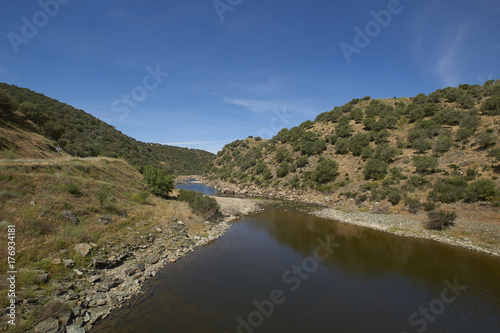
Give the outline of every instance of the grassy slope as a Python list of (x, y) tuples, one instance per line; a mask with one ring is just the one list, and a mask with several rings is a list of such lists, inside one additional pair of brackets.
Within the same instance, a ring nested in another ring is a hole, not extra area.
[[(191, 228), (200, 228), (199, 221), (190, 211), (186, 203), (148, 196), (140, 174), (125, 161), (105, 158), (75, 159), (43, 160), (33, 162), (21, 161), (0, 161), (0, 220), (16, 225), (16, 267), (21, 268), (41, 269), (51, 273), (51, 283), (44, 285), (32, 280), (32, 277), (18, 273), (18, 287), (20, 298), (36, 297), (51, 294), (53, 286), (52, 282), (65, 279), (70, 273), (71, 269), (52, 262), (52, 258), (67, 259), (74, 259), (76, 268), (86, 266), (97, 253), (97, 249), (105, 249), (112, 245), (117, 247), (121, 242), (136, 243), (138, 234), (147, 233), (156, 225), (163, 225), (174, 216), (183, 220)], [(74, 246), (80, 242), (96, 243), (92, 255), (82, 258), (74, 252)], [(64, 210), (72, 210), (79, 220), (79, 224), (75, 225), (63, 217)], [(1, 282), (5, 284), (4, 274), (7, 270), (7, 260), (0, 261)], [(114, 222), (106, 226), (97, 222), (101, 216), (109, 216)], [(3, 303), (7, 298), (5, 285), (2, 285), (0, 296)], [(0, 244), (1, 249), (7, 249), (7, 237), (1, 237)], [(36, 318), (25, 318), (27, 326)], [(141, 222), (148, 221), (147, 227)], [(122, 216), (125, 208), (127, 216)]]

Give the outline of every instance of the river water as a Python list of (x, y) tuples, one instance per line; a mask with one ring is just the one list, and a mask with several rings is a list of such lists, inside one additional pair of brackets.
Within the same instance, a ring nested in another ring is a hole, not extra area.
[(483, 254), (426, 240), (400, 237), (378, 231), (318, 218), (286, 204), (237, 220), (226, 235), (167, 266), (154, 278), (146, 284), (144, 293), (131, 300), (127, 306), (115, 312), (96, 327), (94, 332), (183, 332), (187, 333), (262, 332), (464, 332), (500, 332), (500, 259)]

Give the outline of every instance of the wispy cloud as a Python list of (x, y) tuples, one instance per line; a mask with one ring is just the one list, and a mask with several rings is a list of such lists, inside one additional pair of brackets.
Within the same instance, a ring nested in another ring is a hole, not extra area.
[(466, 25), (464, 24), (457, 27), (453, 27), (451, 30), (444, 34), (444, 39), (442, 43), (443, 46), (439, 55), (439, 59), (436, 65), (435, 70), (441, 81), (448, 86), (454, 86), (460, 83), (460, 68), (461, 60), (460, 58), (463, 53), (463, 45), (465, 37)]

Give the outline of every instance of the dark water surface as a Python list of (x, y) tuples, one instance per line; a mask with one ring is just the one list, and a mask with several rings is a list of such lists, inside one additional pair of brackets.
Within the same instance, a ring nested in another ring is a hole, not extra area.
[(500, 332), (500, 259), (455, 247), (446, 246), (432, 241), (400, 237), (377, 231), (321, 219), (293, 209), (273, 208), (254, 216), (242, 218), (221, 238), (166, 267), (144, 287), (145, 293), (132, 300), (128, 306), (114, 313), (95, 328), (94, 332), (207, 332), (274, 332)]

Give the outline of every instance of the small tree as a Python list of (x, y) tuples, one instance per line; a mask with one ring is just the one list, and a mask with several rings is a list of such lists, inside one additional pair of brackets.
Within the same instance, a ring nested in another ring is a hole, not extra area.
[(150, 166), (146, 166), (143, 173), (145, 183), (151, 192), (153, 194), (159, 196), (168, 196), (170, 192), (174, 189), (174, 185), (173, 178), (169, 175), (165, 169), (160, 169)]
[(337, 177), (338, 173), (338, 169), (339, 167), (337, 162), (333, 160), (321, 159), (313, 173), (313, 180), (321, 184), (327, 183), (333, 180)]
[(364, 168), (363, 173), (365, 177), (366, 180), (372, 179), (379, 180), (384, 178), (387, 173), (388, 168), (388, 164), (383, 161), (378, 160), (372, 158), (367, 161)]
[(438, 166), (438, 158), (433, 156), (415, 156), (413, 159), (413, 163), (416, 168), (417, 173), (431, 173), (435, 172), (435, 171)]

